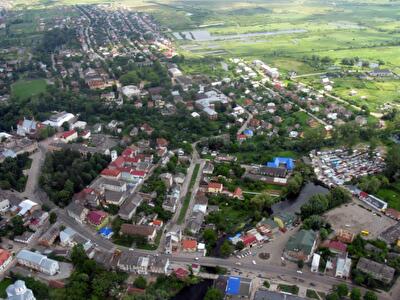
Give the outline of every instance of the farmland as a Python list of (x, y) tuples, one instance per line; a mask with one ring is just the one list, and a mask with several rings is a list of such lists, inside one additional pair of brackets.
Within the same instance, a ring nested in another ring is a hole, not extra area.
[[(222, 75), (222, 71), (200, 60), (206, 57), (213, 57), (225, 59), (232, 57), (241, 57), (249, 60), (260, 59), (280, 69), (283, 75), (293, 71), (300, 75), (316, 72), (327, 71), (333, 66), (348, 70), (340, 64), (342, 58), (357, 57), (361, 60), (375, 61), (380, 60), (395, 73), (400, 73), (400, 59), (398, 55), (400, 39), (400, 22), (397, 15), (400, 7), (399, 1), (379, 0), (341, 1), (329, 2), (318, 0), (254, 1), (229, 0), (225, 1), (182, 1), (162, 0), (158, 1), (136, 0), (106, 1), (114, 6), (123, 5), (152, 14), (166, 28), (181, 52), (186, 58), (195, 59), (183, 66), (184, 71), (190, 74)], [(364, 81), (354, 77), (346, 77), (335, 80), (334, 94), (359, 106), (365, 105), (374, 111), (386, 102), (393, 103), (399, 101), (400, 83), (398, 79), (378, 81)], [(106, 2), (102, 0), (69, 0), (47, 1), (32, 0), (28, 2), (19, 0), (14, 1), (16, 9), (39, 8), (30, 15), (31, 20), (26, 20), (21, 24), (16, 24), (10, 27), (16, 34), (35, 30), (33, 20), (44, 17), (41, 8), (52, 5), (52, 17), (61, 12), (71, 14), (73, 10), (66, 8), (70, 5), (81, 3), (93, 4)], [(332, 58), (332, 64), (318, 65), (310, 63), (306, 58), (314, 55)], [(317, 77), (303, 82), (318, 85), (319, 78)], [(357, 90), (357, 96), (349, 97), (350, 90)], [(191, 64), (198, 58), (202, 64)], [(62, 11), (57, 5), (65, 5)]]

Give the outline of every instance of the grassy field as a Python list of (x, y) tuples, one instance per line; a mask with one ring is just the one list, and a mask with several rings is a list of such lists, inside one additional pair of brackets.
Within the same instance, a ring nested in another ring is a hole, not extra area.
[(192, 176), (190, 181), (188, 194), (186, 196), (183, 204), (180, 211), (177, 223), (180, 224), (182, 224), (185, 218), (187, 210), (189, 206), (192, 193), (192, 189), (196, 181), (200, 167), (199, 163), (198, 165), (197, 163), (194, 168)]
[(397, 182), (392, 184), (387, 188), (382, 188), (378, 190), (377, 196), (381, 198), (385, 201), (388, 202), (388, 206), (395, 209), (400, 210), (400, 181)]
[(12, 87), (12, 95), (20, 98), (21, 99), (26, 99), (26, 98), (38, 95), (46, 90), (46, 85), (47, 87), (46, 81), (43, 79), (36, 79), (34, 80), (20, 80), (13, 84)]

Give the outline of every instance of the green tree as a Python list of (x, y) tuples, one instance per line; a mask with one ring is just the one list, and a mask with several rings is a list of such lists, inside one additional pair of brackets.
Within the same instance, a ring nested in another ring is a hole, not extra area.
[(395, 146), (391, 147), (387, 153), (385, 161), (386, 161), (386, 166), (385, 173), (388, 178), (392, 180), (393, 180), (400, 170), (400, 145), (393, 145)]
[(269, 208), (275, 203), (275, 199), (270, 195), (267, 193), (261, 193), (251, 198), (250, 203), (254, 206), (256, 210), (262, 211), (267, 208)]
[(378, 300), (378, 298), (376, 294), (374, 292), (370, 291), (366, 291), (363, 298), (365, 300)]
[(244, 241), (240, 241), (236, 243), (235, 248), (236, 250), (240, 251), (244, 249), (245, 247), (244, 243), (242, 242)]
[(351, 292), (350, 298), (352, 299), (350, 300), (360, 300), (361, 298), (361, 292), (359, 288), (353, 288)]
[(226, 257), (230, 256), (233, 251), (233, 248), (231, 244), (228, 240), (225, 240), (221, 246), (220, 249), (220, 253), (222, 257)]
[(336, 291), (340, 298), (342, 298), (348, 295), (349, 292), (348, 287), (346, 284), (342, 283), (340, 284), (335, 287), (335, 291)]
[(302, 269), (304, 266), (304, 261), (300, 259), (297, 261), (297, 265), (299, 269)]
[(223, 294), (219, 289), (215, 288), (209, 288), (207, 291), (206, 296), (205, 294), (204, 300), (222, 300), (224, 299), (224, 295)]
[(17, 215), (11, 219), (13, 234), (16, 235), (20, 235), (24, 233), (26, 229), (25, 229), (23, 220), (21, 216)]
[(134, 281), (134, 286), (141, 289), (145, 289), (147, 285), (147, 280), (142, 276), (138, 276)]
[(57, 220), (57, 214), (55, 212), (51, 212), (49, 218), (49, 220), (50, 224), (54, 224)]
[(203, 237), (206, 243), (207, 244), (212, 246), (215, 245), (215, 244), (217, 240), (217, 236), (216, 232), (212, 229), (210, 228), (206, 228), (203, 233)]
[(332, 292), (334, 293), (331, 293), (326, 296), (326, 300), (340, 300), (340, 298), (337, 292)]

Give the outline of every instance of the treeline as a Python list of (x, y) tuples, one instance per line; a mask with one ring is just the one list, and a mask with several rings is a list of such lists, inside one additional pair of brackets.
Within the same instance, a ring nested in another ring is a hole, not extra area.
[(301, 216), (302, 220), (304, 220), (314, 215), (320, 215), (330, 209), (334, 208), (343, 204), (351, 201), (351, 195), (348, 191), (343, 188), (339, 187), (335, 187), (327, 194), (317, 194), (311, 197), (309, 201), (301, 206), (300, 211)]
[(72, 249), (71, 260), (74, 266), (74, 271), (68, 279), (65, 288), (54, 290), (50, 298), (63, 300), (72, 299), (81, 300), (88, 299), (89, 294), (91, 299), (118, 299), (118, 296), (123, 290), (121, 286), (128, 277), (126, 273), (107, 270), (93, 260), (88, 258), (81, 244), (79, 244)]
[(0, 188), (6, 190), (10, 189), (14, 189), (20, 192), (24, 190), (27, 179), (27, 176), (23, 175), (23, 170), (29, 168), (31, 160), (30, 161), (28, 153), (19, 155), (15, 158), (11, 158), (9, 157), (4, 160), (0, 165)]
[(132, 69), (128, 73), (121, 75), (119, 79), (122, 85), (138, 85), (142, 81), (148, 82), (148, 86), (151, 87), (162, 85), (163, 86), (170, 86), (170, 80), (167, 73), (167, 71), (157, 60), (152, 66), (146, 67), (140, 67), (132, 66)]
[(66, 28), (55, 28), (53, 29), (45, 32), (43, 36), (42, 41), (40, 45), (37, 50), (43, 52), (50, 53), (54, 52), (57, 48), (65, 44), (72, 42), (77, 39), (76, 38), (76, 33), (74, 29)]
[(39, 181), (41, 187), (45, 190), (51, 201), (60, 206), (64, 207), (69, 203), (74, 193), (78, 192), (93, 181), (98, 175), (109, 163), (109, 157), (98, 153), (92, 154), (88, 153), (86, 157), (82, 156), (79, 152), (68, 150), (57, 151), (47, 154)]

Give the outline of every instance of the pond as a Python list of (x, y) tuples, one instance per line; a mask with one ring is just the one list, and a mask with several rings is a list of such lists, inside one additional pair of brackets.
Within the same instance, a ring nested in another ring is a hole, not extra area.
[(178, 294), (171, 298), (171, 300), (203, 300), (208, 289), (210, 287), (213, 285), (213, 280), (207, 279), (206, 279), (197, 284), (188, 286), (182, 289)]
[(327, 194), (330, 190), (320, 185), (316, 184), (312, 182), (308, 182), (302, 189), (299, 195), (292, 199), (288, 199), (275, 204), (271, 208), (273, 213), (278, 214), (282, 212), (293, 213), (300, 212), (300, 207), (310, 199), (313, 195), (318, 194)]

